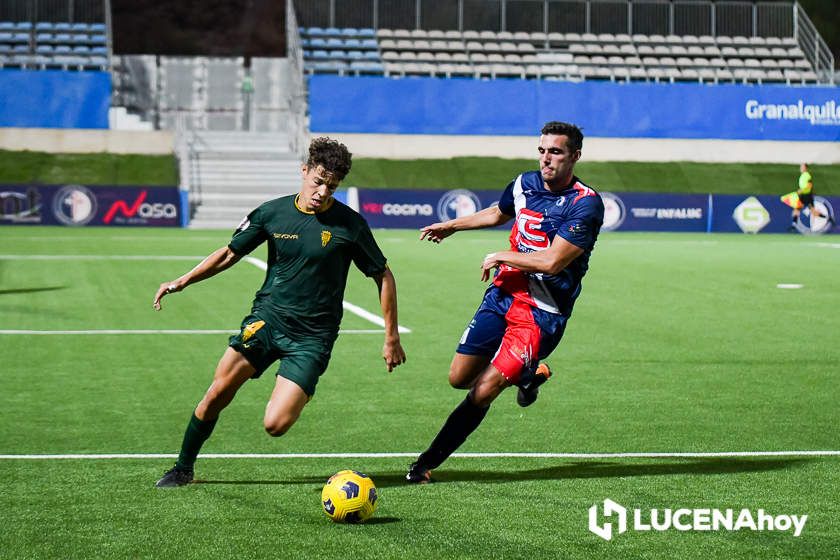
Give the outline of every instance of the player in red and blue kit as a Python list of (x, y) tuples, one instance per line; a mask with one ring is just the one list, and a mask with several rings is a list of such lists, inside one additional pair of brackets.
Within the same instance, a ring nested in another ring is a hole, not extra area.
[(510, 250), (488, 254), (482, 262), (482, 280), (487, 281), (492, 269), (496, 272), (480, 306), (463, 335), (450, 367), (449, 380), (452, 387), (469, 390), (468, 395), (451, 414), (431, 444), (410, 467), (406, 479), (411, 483), (431, 482), (431, 470), (443, 463), (481, 423), (493, 401), (508, 387), (518, 385), (517, 403), (527, 407), (536, 400), (539, 386), (551, 375), (550, 369), (539, 361), (550, 355), (559, 343), (581, 288), (581, 281), (587, 270), (590, 255), (603, 222), (604, 208), (600, 195), (574, 175), (574, 165), (580, 159), (583, 137), (578, 127), (572, 124), (553, 121), (543, 126), (538, 147), (540, 170), (523, 173), (507, 186), (498, 204), (469, 216), (430, 225), (422, 229), (421, 238), (437, 243), (458, 231), (498, 226), (514, 219), (510, 237)]

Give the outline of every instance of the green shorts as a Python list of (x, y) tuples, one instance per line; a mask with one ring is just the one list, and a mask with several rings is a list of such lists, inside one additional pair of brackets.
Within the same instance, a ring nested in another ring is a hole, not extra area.
[(273, 326), (254, 315), (250, 315), (243, 320), (240, 332), (229, 339), (229, 346), (245, 356), (248, 361), (256, 370), (252, 378), (258, 378), (274, 361), (281, 360), (280, 366), (276, 374), (292, 381), (297, 384), (310, 396), (314, 395), (316, 385), (320, 376), (327, 368), (330, 358), (332, 348), (337, 336), (328, 334), (318, 337), (308, 336), (302, 339), (291, 338), (282, 330)]

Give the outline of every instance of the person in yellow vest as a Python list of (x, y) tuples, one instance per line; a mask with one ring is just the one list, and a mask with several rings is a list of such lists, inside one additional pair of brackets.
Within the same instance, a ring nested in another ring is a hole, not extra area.
[(795, 194), (798, 199), (799, 204), (792, 204), (791, 229), (795, 229), (802, 208), (809, 207), (812, 217), (815, 216), (825, 218), (833, 223), (834, 221), (832, 216), (824, 214), (815, 208), (813, 193), (813, 179), (807, 163), (800, 164), (800, 175), (798, 181), (798, 188)]

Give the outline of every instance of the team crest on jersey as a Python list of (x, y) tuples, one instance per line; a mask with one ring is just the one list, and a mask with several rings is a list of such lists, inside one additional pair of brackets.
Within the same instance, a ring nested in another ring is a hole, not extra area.
[(242, 330), (242, 341), (245, 342), (251, 338), (258, 330), (264, 326), (265, 321), (260, 320), (246, 325)]
[(327, 243), (328, 244), (331, 239), (332, 235), (330, 231), (324, 230), (321, 233), (321, 237), (322, 247), (326, 247)]

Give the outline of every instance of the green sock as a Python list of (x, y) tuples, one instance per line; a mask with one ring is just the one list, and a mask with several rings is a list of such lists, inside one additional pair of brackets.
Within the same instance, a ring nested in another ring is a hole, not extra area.
[(193, 413), (186, 429), (179, 456), (175, 466), (188, 470), (192, 470), (197, 457), (200, 450), (205, 441), (209, 438), (213, 430), (217, 420), (205, 421), (198, 419)]

